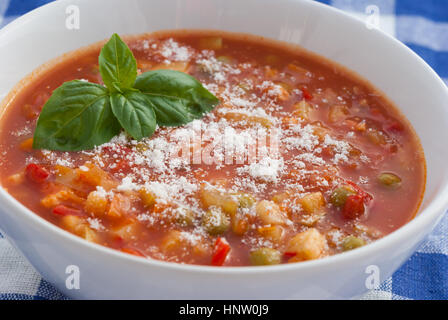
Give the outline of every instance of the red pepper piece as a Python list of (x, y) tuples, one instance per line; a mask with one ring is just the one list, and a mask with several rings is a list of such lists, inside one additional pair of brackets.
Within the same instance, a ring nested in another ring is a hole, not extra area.
[(61, 216), (69, 216), (67, 215), (81, 216), (83, 215), (81, 210), (65, 206), (66, 205), (57, 205), (53, 210), (53, 214)]
[(370, 194), (366, 192), (355, 183), (349, 180), (347, 180), (346, 183), (352, 186), (355, 190), (359, 196), (361, 196), (365, 204), (368, 204), (374, 198)]
[(226, 239), (224, 238), (219, 237), (216, 241), (214, 247), (214, 249), (212, 258), (211, 263), (214, 266), (221, 266), (223, 265), (228, 254), (230, 250), (230, 246)]
[(47, 169), (39, 165), (32, 163), (26, 167), (25, 171), (28, 178), (30, 180), (37, 183), (41, 183), (45, 181), (49, 176), (50, 174)]
[(297, 255), (297, 253), (295, 252), (284, 252), (284, 257), (287, 259), (291, 258)]
[(312, 94), (310, 93), (306, 87), (301, 87), (302, 95), (303, 93), (303, 98), (308, 101), (308, 100), (312, 100), (313, 98)]
[(354, 219), (362, 215), (365, 211), (364, 200), (362, 196), (358, 195), (351, 195), (347, 197), (346, 201), (342, 210), (342, 215), (346, 218), (350, 219)]

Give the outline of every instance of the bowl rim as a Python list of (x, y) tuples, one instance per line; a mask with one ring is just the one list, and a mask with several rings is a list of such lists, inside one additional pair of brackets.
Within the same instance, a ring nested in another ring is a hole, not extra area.
[[(444, 181), (436, 195), (423, 210), (419, 209), (416, 216), (404, 225), (386, 236), (356, 250), (341, 253), (320, 259), (287, 264), (268, 266), (240, 266), (218, 267), (203, 265), (193, 265), (134, 256), (105, 246), (87, 241), (49, 222), (26, 207), (13, 197), (0, 185), (0, 203), (5, 202), (9, 203), (13, 209), (21, 215), (20, 219), (28, 219), (30, 223), (35, 223), (41, 232), (51, 232), (53, 237), (58, 237), (68, 241), (72, 245), (77, 246), (81, 249), (87, 249), (96, 253), (126, 262), (135, 263), (148, 268), (155, 267), (173, 271), (190, 273), (234, 275), (277, 273), (292, 271), (296, 272), (344, 263), (355, 260), (360, 261), (364, 258), (393, 245), (399, 245), (402, 241), (407, 239), (429, 224), (434, 220), (440, 220), (448, 207), (448, 171), (443, 176)], [(448, 88), (443, 81), (437, 74), (423, 59), (401, 42), (378, 28), (373, 31), (380, 34), (383, 39), (403, 52), (413, 57), (420, 67), (433, 76), (435, 85), (438, 81), (440, 89), (445, 89), (448, 95)], [(0, 37), (18, 25), (22, 24), (36, 17), (42, 12), (67, 3), (74, 4), (69, 0), (59, 0), (41, 6), (19, 17), (0, 30)], [(291, 0), (312, 7), (316, 7), (320, 10), (326, 10), (345, 19), (350, 19), (360, 23), (364, 23), (361, 19), (354, 17), (347, 13), (330, 6), (315, 1), (299, 0)], [(7, 92), (5, 98), (9, 98)], [(9, 235), (4, 233), (7, 239)]]

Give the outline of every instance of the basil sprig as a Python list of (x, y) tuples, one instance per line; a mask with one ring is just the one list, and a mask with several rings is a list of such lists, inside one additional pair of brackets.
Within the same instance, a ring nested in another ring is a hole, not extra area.
[(44, 106), (38, 120), (34, 135), (33, 144), (34, 149), (43, 149), (65, 151), (88, 150), (109, 141), (123, 129), (132, 137), (137, 140), (150, 136), (154, 133), (157, 124), (161, 126), (180, 126), (199, 118), (219, 104), (219, 100), (203, 86), (200, 82), (190, 75), (178, 71), (168, 70), (158, 70), (146, 72), (137, 77), (137, 65), (136, 60), (128, 46), (122, 41), (118, 35), (114, 34), (101, 50), (99, 57), (99, 70), (105, 86), (93, 83), (77, 80), (66, 82), (56, 89)]

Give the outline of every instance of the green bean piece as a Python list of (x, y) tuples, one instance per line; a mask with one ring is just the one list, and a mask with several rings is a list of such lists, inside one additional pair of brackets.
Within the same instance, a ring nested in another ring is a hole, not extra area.
[(250, 253), (250, 260), (253, 265), (261, 266), (262, 265), (271, 265), (280, 264), (281, 260), (281, 255), (279, 251), (271, 248), (260, 248), (255, 250)]
[(205, 214), (202, 221), (203, 226), (210, 235), (218, 235), (222, 234), (229, 229), (230, 225), (230, 219), (221, 209), (216, 207), (211, 207)]
[(366, 243), (363, 239), (358, 237), (353, 236), (349, 236), (345, 238), (342, 243), (342, 247), (343, 251), (347, 251), (355, 249), (365, 245)]

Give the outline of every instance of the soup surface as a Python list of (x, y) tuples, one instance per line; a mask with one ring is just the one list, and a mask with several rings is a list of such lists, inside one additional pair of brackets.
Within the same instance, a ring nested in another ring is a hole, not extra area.
[(126, 41), (137, 59), (139, 72), (158, 69), (173, 69), (191, 74), (222, 101), (211, 113), (182, 127), (158, 127), (152, 137), (137, 142), (122, 132), (110, 142), (87, 151), (61, 152), (32, 149), (32, 140), (36, 122), (42, 108), (54, 89), (66, 81), (78, 79), (101, 83), (98, 67), (99, 44), (75, 53), (32, 78), (12, 100), (3, 116), (0, 137), (1, 159), (0, 174), (2, 186), (21, 203), (45, 219), (87, 240), (128, 253), (148, 258), (182, 263), (223, 266), (267, 265), (316, 259), (360, 247), (388, 234), (405, 224), (416, 214), (424, 191), (425, 179), (424, 157), (418, 139), (410, 125), (384, 97), (368, 84), (343, 68), (295, 47), (254, 37), (205, 32), (164, 32), (130, 38)]

